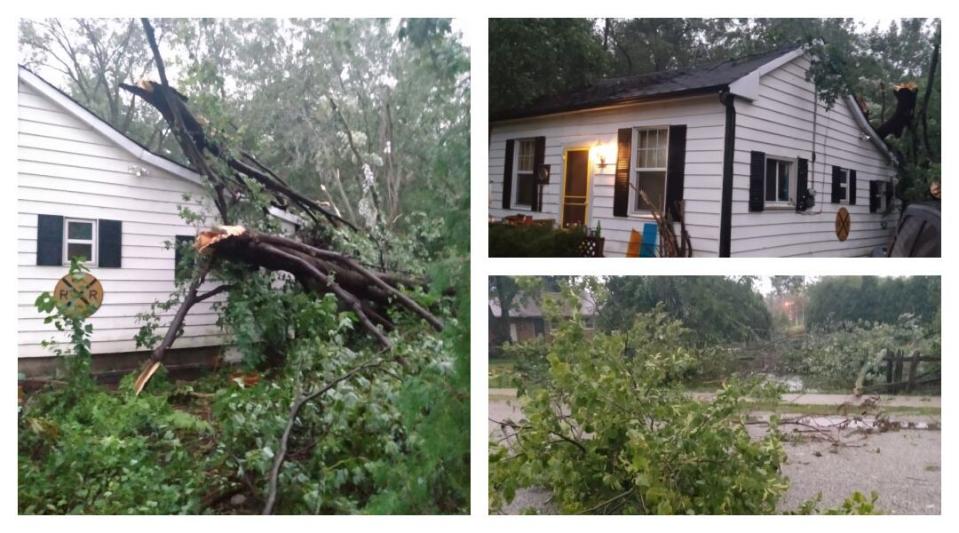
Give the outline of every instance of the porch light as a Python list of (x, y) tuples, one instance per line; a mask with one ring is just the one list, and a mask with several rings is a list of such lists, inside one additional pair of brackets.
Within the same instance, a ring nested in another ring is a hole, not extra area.
[(593, 157), (598, 168), (601, 170), (614, 163), (616, 156), (616, 144), (599, 144), (593, 147)]

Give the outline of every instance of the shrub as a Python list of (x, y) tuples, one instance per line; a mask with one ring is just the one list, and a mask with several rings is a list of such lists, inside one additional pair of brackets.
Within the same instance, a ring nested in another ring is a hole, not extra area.
[(563, 513), (618, 513), (659, 514), (682, 513), (771, 513), (788, 485), (778, 470), (785, 456), (775, 425), (763, 439), (752, 440), (745, 427), (744, 397), (763, 397), (776, 392), (758, 382), (727, 383), (712, 403), (701, 403), (688, 397), (681, 382), (697, 366), (696, 355), (684, 340), (689, 331), (659, 309), (637, 316), (628, 338), (618, 333), (587, 334), (577, 321), (568, 321), (556, 331), (547, 356), (548, 370), (544, 386), (529, 391), (521, 399), (526, 420), (513, 426), (519, 437), (509, 440), (509, 447), (490, 445), (490, 502), (494, 509), (513, 499), (518, 488), (537, 486), (548, 488)]
[(68, 388), (32, 396), (19, 422), (18, 450), (19, 480), (18, 505), (21, 513), (164, 514), (199, 512), (204, 487), (211, 482), (202, 468), (196, 468), (204, 459), (189, 442), (205, 438), (213, 431), (207, 422), (187, 412), (169, 406), (167, 393), (155, 393), (135, 397), (129, 392), (116, 394), (101, 390), (88, 390), (79, 398)]
[(490, 223), (489, 228), (489, 257), (579, 257), (579, 245), (586, 236), (585, 228), (579, 226), (571, 228), (555, 229), (551, 227), (539, 224), (521, 225), (512, 225), (496, 223)]

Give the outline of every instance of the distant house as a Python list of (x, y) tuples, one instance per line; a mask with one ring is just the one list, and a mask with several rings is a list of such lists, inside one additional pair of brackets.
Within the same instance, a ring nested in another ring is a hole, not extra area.
[[(208, 212), (201, 202), (206, 196), (202, 177), (190, 169), (149, 150), (130, 139), (40, 77), (23, 67), (19, 68), (17, 172), (18, 236), (18, 353), (20, 371), (30, 376), (50, 373), (54, 362), (40, 342), (54, 337), (65, 340), (33, 305), (40, 292), (53, 290), (57, 280), (66, 274), (70, 255), (84, 256), (92, 274), (101, 281), (104, 291), (103, 305), (89, 321), (93, 325), (92, 350), (96, 356), (93, 368), (106, 372), (133, 368), (145, 354), (138, 351), (133, 339), (139, 328), (135, 315), (149, 311), (152, 302), (166, 300), (173, 290), (177, 252), (165, 243), (194, 239), (196, 230), (178, 216), (180, 206), (202, 213)], [(195, 305), (188, 316), (182, 333), (168, 359), (172, 365), (207, 363), (220, 352), (225, 341), (212, 308), (215, 299)], [(274, 212), (292, 225), (294, 217), (280, 211)], [(165, 313), (169, 320), (175, 308)]]
[[(806, 78), (811, 59), (798, 47), (682, 70), (598, 81), (584, 90), (540, 101), (527, 107), (492, 115), (489, 139), (489, 214), (493, 220), (520, 213), (566, 225), (601, 227), (607, 256), (624, 256), (633, 231), (658, 239), (651, 211), (653, 207), (668, 216), (677, 235), (683, 220), (696, 256), (860, 256), (885, 243), (896, 224), (893, 191), (897, 170), (894, 156), (869, 124), (854, 98), (839, 100), (830, 110), (817, 98), (814, 83)], [(638, 192), (643, 190), (651, 201), (648, 205)]]
[[(539, 306), (531, 298), (521, 299), (519, 304), (510, 309), (508, 314), (509, 340), (513, 342), (521, 342), (538, 337), (550, 335), (550, 325)], [(592, 329), (595, 325), (595, 319), (598, 312), (592, 299), (584, 296), (580, 301), (580, 307), (578, 311), (588, 329)], [(491, 298), (488, 305), (491, 327), (493, 320), (503, 320), (503, 314), (499, 303), (495, 298)], [(568, 309), (565, 315), (572, 315), (573, 309)]]

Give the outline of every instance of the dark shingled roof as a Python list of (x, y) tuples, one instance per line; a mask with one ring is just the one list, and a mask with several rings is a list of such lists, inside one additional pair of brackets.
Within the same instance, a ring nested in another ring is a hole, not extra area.
[(570, 93), (541, 99), (525, 107), (491, 114), (491, 121), (514, 119), (600, 107), (609, 105), (629, 103), (669, 96), (706, 93), (720, 90), (766, 63), (798, 48), (798, 46), (790, 46), (772, 51), (709, 64), (641, 75), (600, 80), (591, 86)]

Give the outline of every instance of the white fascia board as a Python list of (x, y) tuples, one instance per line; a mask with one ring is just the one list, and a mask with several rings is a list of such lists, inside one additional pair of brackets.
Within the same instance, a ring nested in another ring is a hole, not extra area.
[(106, 137), (137, 159), (186, 180), (201, 186), (205, 183), (202, 176), (182, 166), (150, 152), (115, 129), (107, 123), (59, 91), (35, 74), (21, 67), (19, 67), (19, 79), (48, 98), (97, 132)]
[(730, 93), (742, 98), (752, 101), (758, 97), (761, 76), (801, 56), (805, 53), (802, 48), (798, 48), (782, 55), (762, 65), (748, 74), (730, 83), (729, 88)]

